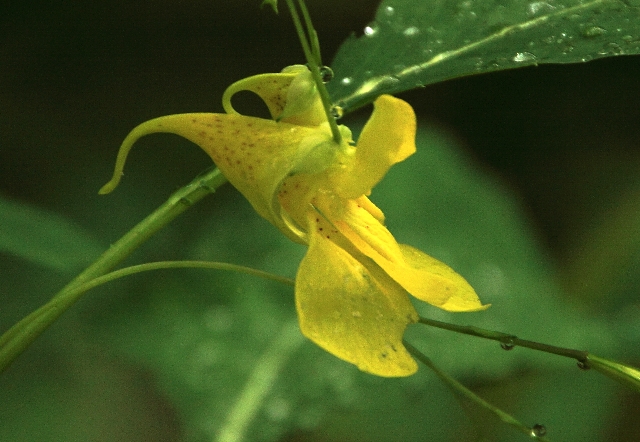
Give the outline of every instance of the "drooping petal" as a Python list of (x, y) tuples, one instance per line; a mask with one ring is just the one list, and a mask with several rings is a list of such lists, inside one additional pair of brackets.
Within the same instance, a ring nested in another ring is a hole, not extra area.
[(336, 205), (335, 201), (320, 203), (320, 209), (340, 233), (360, 252), (370, 258), (394, 280), (414, 297), (448, 311), (477, 311), (486, 309), (489, 305), (482, 305), (475, 291), (466, 280), (447, 265), (407, 245), (399, 245), (391, 233), (364, 207), (352, 200), (341, 202), (340, 206)]
[[(328, 228), (324, 225), (323, 230), (311, 229), (309, 249), (299, 268), (296, 280), (296, 302), (301, 330), (304, 335), (329, 352), (367, 372), (380, 376), (395, 377), (412, 375), (417, 369), (417, 365), (402, 344), (402, 337), (407, 325), (417, 321), (417, 314), (402, 288), (376, 267), (368, 268), (333, 242)], [(309, 213), (309, 225), (314, 225), (316, 219), (314, 213)]]
[(374, 103), (374, 110), (358, 139), (356, 153), (354, 160), (344, 168), (342, 172), (332, 177), (336, 193), (342, 197), (350, 199), (369, 194), (371, 189), (382, 179), (392, 165), (404, 160), (415, 152), (416, 117), (412, 107), (403, 100), (387, 95), (381, 95)]
[[(114, 175), (111, 181), (101, 189), (100, 193), (108, 193), (116, 187), (121, 177), (124, 164), (129, 151), (136, 140), (145, 135), (162, 132), (177, 134), (195, 143), (209, 154), (217, 166), (233, 186), (237, 188), (249, 201), (257, 212), (285, 233), (294, 241), (304, 242), (301, 238), (302, 232), (293, 232), (282, 221), (276, 195), (281, 183), (305, 157), (300, 147), (313, 150), (313, 146), (304, 139), (317, 139), (320, 129), (293, 125), (286, 123), (234, 114), (230, 115), (224, 114), (195, 113), (170, 115), (148, 121), (135, 128), (125, 139), (119, 152)], [(326, 131), (326, 136), (330, 138), (330, 132)]]

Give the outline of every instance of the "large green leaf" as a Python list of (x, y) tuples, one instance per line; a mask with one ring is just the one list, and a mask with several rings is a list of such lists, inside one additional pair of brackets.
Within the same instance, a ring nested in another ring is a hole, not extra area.
[(376, 96), (385, 93), (394, 93), (457, 77), (544, 63), (570, 63), (583, 62), (602, 57), (640, 53), (640, 2), (636, 0), (561, 0), (557, 1), (495, 0), (386, 0), (379, 6), (375, 21), (365, 28), (364, 35), (358, 38), (352, 36), (340, 48), (332, 64), (337, 77), (329, 86), (332, 97), (346, 108), (353, 109), (369, 102)]
[(100, 254), (104, 249), (95, 238), (80, 227), (59, 215), (18, 202), (8, 200), (0, 197), (0, 251), (11, 254), (58, 271), (70, 271), (77, 270), (88, 264)]

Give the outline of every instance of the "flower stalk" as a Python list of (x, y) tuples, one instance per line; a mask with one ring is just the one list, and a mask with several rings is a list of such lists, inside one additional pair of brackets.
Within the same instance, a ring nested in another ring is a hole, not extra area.
[(331, 111), (332, 105), (332, 101), (321, 77), (320, 68), (322, 65), (320, 49), (317, 33), (314, 28), (307, 8), (303, 0), (297, 0), (306, 25), (303, 26), (293, 0), (286, 0), (287, 5), (291, 13), (292, 19), (302, 46), (308, 66), (321, 99), (326, 116), (330, 126), (333, 139), (336, 144), (340, 145), (342, 141), (342, 135), (339, 129), (336, 121)]

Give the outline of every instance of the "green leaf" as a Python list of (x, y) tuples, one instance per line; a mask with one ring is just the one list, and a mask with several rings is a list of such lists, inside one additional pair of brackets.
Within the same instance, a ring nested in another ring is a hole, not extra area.
[(104, 249), (92, 236), (80, 227), (59, 215), (21, 203), (8, 200), (0, 197), (0, 251), (20, 257), (36, 264), (60, 271), (68, 271), (77, 270), (88, 264), (100, 254)]
[(609, 56), (640, 53), (640, 2), (636, 0), (545, 1), (447, 0), (388, 0), (381, 3), (374, 21), (365, 28), (364, 35), (358, 38), (352, 36), (341, 46), (332, 64), (336, 78), (328, 87), (334, 100), (350, 110), (366, 104), (382, 93), (394, 93), (458, 77), (543, 63), (576, 63)]

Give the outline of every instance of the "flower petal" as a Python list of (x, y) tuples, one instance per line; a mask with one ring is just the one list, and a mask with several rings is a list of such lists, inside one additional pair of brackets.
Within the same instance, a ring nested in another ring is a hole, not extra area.
[(258, 95), (266, 104), (270, 112), (271, 116), (274, 120), (280, 116), (285, 108), (288, 89), (297, 74), (295, 73), (267, 73), (253, 76), (239, 80), (228, 86), (223, 95), (222, 101), (225, 112), (232, 114), (239, 114), (232, 106), (231, 99), (234, 94), (241, 91), (251, 91)]
[(482, 305), (475, 291), (465, 279), (445, 264), (407, 245), (399, 245), (391, 233), (366, 208), (351, 200), (343, 202), (339, 208), (334, 199), (333, 206), (326, 202), (318, 206), (322, 212), (339, 232), (349, 240), (357, 250), (370, 258), (401, 286), (416, 298), (448, 311), (475, 311), (487, 309), (488, 305)]
[(241, 91), (250, 91), (260, 96), (267, 106), (271, 115), (272, 119), (302, 126), (316, 126), (327, 121), (321, 99), (314, 82), (311, 73), (305, 65), (294, 65), (286, 67), (281, 73), (272, 73), (255, 75), (238, 81), (229, 86), (224, 92), (222, 100), (225, 111), (230, 114), (238, 114), (231, 104), (231, 99), (234, 94)]
[(335, 190), (341, 197), (350, 199), (369, 194), (371, 190), (384, 176), (392, 165), (404, 160), (415, 152), (416, 116), (410, 105), (404, 101), (389, 95), (381, 95), (374, 103), (374, 111), (365, 126), (358, 140), (355, 159), (340, 172), (332, 178)]
[(112, 180), (101, 189), (101, 193), (109, 193), (119, 182), (127, 155), (135, 141), (145, 135), (162, 132), (177, 134), (193, 142), (207, 152), (217, 166), (233, 186), (237, 188), (249, 201), (257, 212), (281, 230), (296, 242), (303, 242), (303, 232), (295, 232), (283, 223), (276, 194), (283, 180), (293, 171), (304, 156), (300, 149), (301, 144), (311, 150), (314, 146), (303, 141), (310, 137), (317, 139), (319, 129), (293, 125), (286, 123), (234, 114), (193, 113), (164, 116), (143, 123), (135, 128), (126, 138), (121, 146)]
[[(417, 321), (417, 315), (404, 290), (375, 266), (368, 268), (327, 237), (327, 229), (319, 231), (315, 229), (310, 232), (309, 249), (300, 266), (296, 280), (296, 301), (301, 330), (304, 335), (329, 352), (367, 372), (380, 376), (395, 377), (412, 375), (417, 369), (417, 365), (402, 344), (402, 337), (407, 325)], [(309, 222), (311, 226), (317, 218), (311, 212)]]

